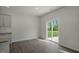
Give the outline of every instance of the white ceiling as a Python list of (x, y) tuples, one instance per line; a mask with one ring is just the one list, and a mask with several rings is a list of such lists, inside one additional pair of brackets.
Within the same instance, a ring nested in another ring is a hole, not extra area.
[(2, 6), (1, 5), (0, 10), (3, 10), (8, 11), (12, 13), (23, 14), (27, 14), (31, 15), (40, 16), (52, 11), (53, 11), (61, 7), (62, 6), (6, 6), (8, 7), (4, 6)]

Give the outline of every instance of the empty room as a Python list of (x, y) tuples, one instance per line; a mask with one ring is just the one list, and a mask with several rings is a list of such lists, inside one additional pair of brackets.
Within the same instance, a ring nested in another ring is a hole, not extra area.
[(79, 51), (79, 6), (0, 6), (0, 53), (78, 53)]

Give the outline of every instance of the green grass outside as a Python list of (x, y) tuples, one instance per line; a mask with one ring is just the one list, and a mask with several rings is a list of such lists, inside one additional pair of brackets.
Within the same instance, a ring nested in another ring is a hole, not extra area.
[(58, 31), (48, 31), (48, 37), (57, 37), (58, 35)]

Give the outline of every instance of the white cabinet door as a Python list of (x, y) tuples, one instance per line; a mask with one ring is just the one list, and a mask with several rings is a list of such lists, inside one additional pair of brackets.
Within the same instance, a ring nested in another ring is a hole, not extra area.
[(0, 27), (4, 26), (3, 25), (3, 15), (0, 15)]
[(0, 27), (11, 27), (11, 19), (9, 15), (0, 15)]
[(3, 16), (4, 21), (3, 22), (5, 27), (11, 27), (11, 21), (10, 16), (6, 15), (7, 16)]
[(4, 42), (6, 43), (0, 43), (0, 53), (9, 53), (9, 42)]

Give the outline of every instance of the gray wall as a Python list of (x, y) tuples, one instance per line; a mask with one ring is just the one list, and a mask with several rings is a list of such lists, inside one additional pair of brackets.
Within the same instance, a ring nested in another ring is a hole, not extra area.
[(12, 33), (13, 31), (12, 35), (13, 33), (12, 42), (23, 40), (34, 39), (38, 38), (39, 33), (38, 35), (39, 30), (38, 32), (39, 25), (38, 22), (39, 21), (38, 17), (34, 16), (30, 16), (22, 15), (16, 15), (12, 16)]
[(48, 14), (41, 17), (41, 27), (40, 31), (41, 29), (40, 37), (42, 38), (46, 38), (46, 24), (51, 18), (52, 20), (54, 16), (55, 17), (59, 18), (60, 25), (59, 26), (60, 30), (58, 31), (60, 31), (59, 36), (59, 44), (60, 44), (66, 47), (79, 51), (79, 7), (62, 7), (64, 8), (60, 9)]

